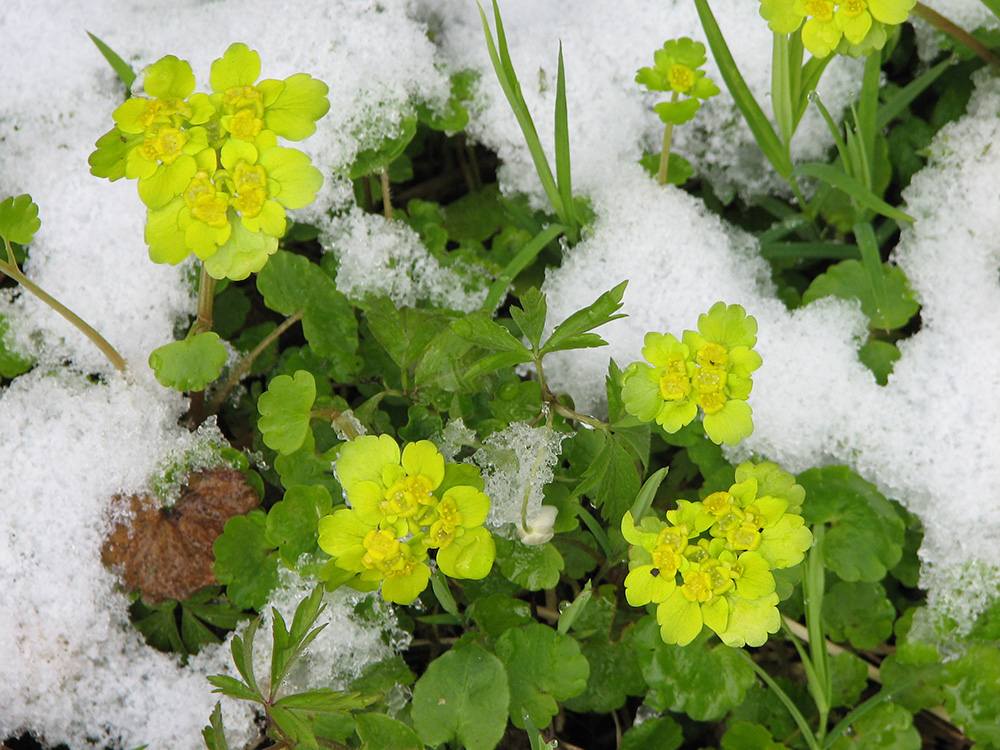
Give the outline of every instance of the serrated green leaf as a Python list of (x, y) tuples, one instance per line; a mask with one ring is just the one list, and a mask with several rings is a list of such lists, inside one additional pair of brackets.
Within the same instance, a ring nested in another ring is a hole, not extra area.
[(230, 750), (225, 735), (221, 712), (221, 704), (217, 702), (210, 717), (210, 724), (201, 731), (208, 750)]
[(493, 594), (474, 601), (469, 610), (472, 619), (480, 630), (485, 634), (490, 643), (508, 629), (525, 625), (533, 622), (530, 606), (524, 601), (512, 598), (504, 594)]
[(317, 545), (319, 519), (331, 512), (332, 506), (332, 499), (328, 491), (322, 486), (308, 486), (298, 485), (290, 488), (285, 492), (283, 500), (275, 504), (268, 513), (266, 527), (267, 541), (273, 547), (277, 547), (282, 560), (286, 566), (293, 568), (301, 555), (316, 551)]
[(813, 280), (803, 295), (803, 305), (823, 297), (832, 296), (848, 300), (860, 299), (862, 310), (868, 318), (870, 328), (890, 330), (902, 327), (915, 315), (919, 308), (902, 270), (895, 266), (883, 265), (885, 282), (886, 304), (885, 309), (879, 311), (874, 292), (862, 263), (856, 260), (845, 260), (832, 266)]
[(421, 740), (429, 745), (439, 745), (445, 742), (457, 741), (470, 750), (492, 750), (502, 737), (507, 721), (507, 709), (510, 697), (506, 674), (501, 661), (476, 643), (459, 648), (454, 648), (433, 661), (414, 686), (411, 713), (415, 728)]
[(551, 543), (540, 545), (526, 545), (518, 540), (509, 540), (499, 536), (494, 536), (497, 552), (496, 559), (504, 576), (528, 590), (534, 591), (552, 588), (558, 583), (560, 573), (564, 566), (563, 558)]
[(272, 706), (269, 711), (270, 717), (274, 724), (295, 743), (293, 747), (302, 748), (318, 749), (318, 743), (314, 733), (306, 720), (294, 711), (277, 706)]
[(863, 715), (853, 723), (850, 736), (842, 735), (832, 744), (831, 750), (919, 750), (922, 744), (920, 735), (914, 727), (912, 714), (901, 706), (886, 701)]
[(284, 455), (289, 455), (299, 449), (305, 441), (310, 428), (311, 411), (316, 398), (316, 382), (314, 377), (309, 371), (299, 370), (294, 376), (282, 375), (273, 378), (266, 392), (262, 393), (258, 400), (258, 410), (262, 416), (257, 424), (266, 445)]
[(257, 702), (262, 702), (261, 697), (242, 682), (226, 675), (212, 675), (207, 678), (210, 683), (216, 688), (212, 693), (221, 693), (239, 699)]
[(30, 195), (24, 194), (10, 197), (0, 202), (0, 236), (9, 242), (24, 245), (31, 244), (35, 233), (39, 230), (41, 224), (38, 215), (38, 207), (33, 201)]
[(859, 477), (844, 465), (807, 470), (797, 478), (806, 491), (802, 514), (808, 524), (825, 523), (833, 525), (826, 532), (823, 548), (824, 563), (845, 581), (879, 581), (901, 560), (904, 538), (904, 525), (894, 508), (874, 486)]
[(468, 381), (468, 370), (477, 357), (468, 356), (474, 345), (454, 332), (449, 326), (434, 337), (423, 351), (414, 371), (414, 384), (419, 387), (433, 386), (446, 391), (454, 391), (463, 389)]
[(544, 354), (567, 349), (584, 348), (605, 345), (604, 341), (595, 334), (587, 334), (588, 331), (625, 316), (624, 314), (615, 314), (622, 306), (621, 300), (628, 282), (624, 281), (612, 289), (600, 295), (594, 303), (574, 313), (556, 327), (552, 334), (540, 350)]
[(881, 584), (867, 581), (840, 581), (827, 590), (823, 599), (823, 621), (829, 638), (837, 643), (848, 640), (855, 649), (864, 650), (874, 649), (891, 635), (896, 615), (895, 608), (885, 595), (885, 591)]
[(494, 321), (481, 311), (476, 311), (451, 323), (452, 330), (459, 336), (485, 349), (494, 351), (515, 352), (526, 358), (522, 361), (531, 361), (531, 354), (524, 345), (505, 328)]
[(466, 376), (469, 380), (473, 380), (482, 376), (503, 368), (510, 367), (525, 362), (530, 361), (530, 354), (527, 360), (522, 352), (511, 352), (497, 352), (486, 356), (475, 361), (469, 369)]
[(608, 438), (603, 449), (583, 475), (582, 491), (600, 508), (602, 517), (614, 526), (619, 524), (626, 511), (630, 509), (636, 498), (640, 488), (640, 481), (633, 453), (626, 447), (628, 443), (613, 432)]
[(361, 740), (366, 744), (362, 746), (368, 750), (424, 750), (424, 745), (414, 730), (401, 722), (386, 715), (375, 713), (357, 714), (354, 718), (356, 730)]
[(509, 712), (512, 724), (521, 728), (525, 726), (523, 713), (527, 712), (535, 724), (542, 728), (547, 727), (559, 710), (557, 701), (564, 701), (581, 693), (586, 688), (590, 665), (580, 652), (580, 647), (574, 639), (541, 624), (533, 624), (525, 627), (509, 629), (496, 640), (495, 652), (506, 667), (510, 696)]
[(408, 308), (397, 309), (390, 299), (382, 297), (367, 301), (364, 316), (373, 334), (395, 363), (402, 369), (408, 369), (418, 358), (433, 338), (439, 334), (451, 321), (442, 314), (422, 309)]
[(162, 385), (181, 391), (202, 391), (211, 382), (218, 378), (220, 372), (227, 359), (227, 353), (217, 334), (213, 332), (206, 332), (156, 348), (149, 356), (149, 366), (154, 370), (157, 381)]
[(543, 332), (547, 314), (547, 305), (546, 298), (537, 287), (530, 287), (519, 296), (520, 307), (511, 306), (510, 313), (512, 318), (534, 349), (538, 349)]
[(706, 647), (707, 632), (685, 647), (664, 643), (660, 637), (659, 626), (653, 616), (646, 616), (640, 623), (640, 631), (636, 636), (642, 673), (649, 687), (646, 704), (658, 711), (666, 710), (683, 712), (697, 721), (717, 720), (741, 702), (746, 692), (756, 679), (754, 671), (732, 648), (720, 644), (713, 648)]
[(244, 516), (236, 516), (227, 521), (223, 534), (218, 537), (213, 546), (215, 561), (215, 573), (218, 580), (226, 585), (227, 596), (235, 606), (260, 610), (265, 604), (271, 590), (278, 584), (277, 559), (266, 539), (266, 516), (261, 510), (255, 510)]
[(317, 688), (300, 693), (284, 696), (273, 704), (288, 709), (294, 709), (312, 712), (337, 713), (344, 713), (364, 708), (374, 702), (375, 698), (371, 696), (364, 696), (357, 693), (347, 693), (329, 688)]
[(204, 645), (215, 645), (221, 643), (221, 639), (188, 608), (182, 606), (180, 633), (186, 648), (190, 653), (198, 653)]

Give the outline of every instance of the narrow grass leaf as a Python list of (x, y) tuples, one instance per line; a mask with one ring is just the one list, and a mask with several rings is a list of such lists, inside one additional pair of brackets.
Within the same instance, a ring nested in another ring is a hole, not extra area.
[(861, 259), (861, 253), (855, 244), (828, 242), (771, 242), (761, 244), (761, 255), (768, 260), (791, 259)]
[(116, 53), (102, 41), (88, 31), (87, 34), (125, 85), (127, 98), (131, 96), (131, 88), (137, 76), (130, 66)]
[(638, 523), (649, 509), (660, 485), (666, 476), (668, 471), (668, 467), (663, 467), (650, 476), (642, 486), (632, 506), (631, 511), (634, 522)]
[(817, 178), (846, 193), (860, 205), (870, 209), (879, 214), (898, 221), (914, 221), (913, 217), (894, 207), (879, 198), (857, 180), (838, 169), (829, 165), (816, 162), (811, 162), (797, 166), (791, 174)]
[(861, 253), (863, 265), (874, 296), (877, 309), (881, 320), (886, 320), (886, 312), (888, 305), (884, 268), (879, 250), (871, 224), (867, 222), (858, 222), (854, 227), (855, 236)]
[(481, 309), (491, 315), (518, 274), (532, 263), (543, 248), (565, 231), (566, 227), (560, 224), (553, 224), (543, 230), (521, 249), (518, 253), (507, 265), (491, 285), (489, 291)]
[[(875, 129), (881, 130), (902, 113), (913, 101), (936, 81), (952, 64), (950, 57), (936, 65), (893, 94), (879, 109), (875, 118)], [(988, 2), (996, 4), (1000, 9), (1000, 0), (988, 0)]]
[(555, 108), (555, 146), (556, 176), (560, 195), (565, 213), (565, 219), (572, 233), (576, 235), (579, 225), (576, 215), (572, 190), (567, 101), (565, 75), (562, 47), (560, 42), (558, 61), (557, 86)]

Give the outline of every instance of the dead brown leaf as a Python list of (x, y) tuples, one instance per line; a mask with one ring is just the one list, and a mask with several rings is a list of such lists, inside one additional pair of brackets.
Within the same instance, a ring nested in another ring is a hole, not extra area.
[(102, 550), (102, 559), (105, 564), (119, 569), (123, 584), (128, 591), (141, 590), (143, 599), (147, 604), (156, 604), (165, 599), (185, 599), (203, 587), (218, 583), (213, 571), (214, 559), (212, 547), (230, 517), (247, 513), (258, 506), (260, 500), (240, 472), (229, 469), (207, 469), (192, 473), (186, 482), (186, 490), (180, 501), (170, 508), (164, 508), (158, 498), (147, 493), (114, 497), (119, 510), (129, 510), (130, 519), (115, 524)]

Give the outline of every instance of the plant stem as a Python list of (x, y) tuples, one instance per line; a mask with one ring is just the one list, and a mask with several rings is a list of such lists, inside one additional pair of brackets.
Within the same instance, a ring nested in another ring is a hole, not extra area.
[[(666, 124), (663, 140), (657, 179), (660, 186), (667, 184), (669, 164), (669, 158), (672, 140), (672, 133), (674, 124), (671, 122)], [(679, 97), (678, 92), (674, 91), (671, 98), (671, 103), (676, 103)]]
[(916, 2), (911, 12), (939, 30), (949, 35), (967, 47), (986, 63), (990, 65), (995, 69), (1000, 69), (1000, 59), (968, 32), (944, 16), (920, 2)]
[(247, 372), (257, 357), (273, 343), (292, 325), (300, 320), (304, 312), (300, 310), (289, 316), (240, 360), (221, 389), (216, 392), (211, 401), (207, 411), (208, 416), (217, 413), (235, 386)]
[(199, 290), (197, 304), (197, 317), (192, 334), (211, 331), (213, 323), (213, 313), (215, 290), (217, 281), (207, 273), (204, 263), (202, 263), (199, 282)]
[(568, 419), (576, 421), (596, 429), (607, 431), (609, 428), (609, 424), (590, 416), (577, 412), (562, 404), (549, 388), (541, 364), (541, 357), (535, 352), (534, 362), (539, 378), (543, 401), (551, 407), (553, 411)]
[(825, 568), (823, 564), (823, 546), (825, 531), (825, 524), (818, 524), (813, 527), (814, 544), (807, 556), (805, 573), (803, 579), (803, 588), (806, 622), (809, 639), (811, 661), (815, 674), (815, 684), (810, 683), (811, 691), (819, 713), (818, 734), (821, 740), (826, 734), (832, 688), (828, 654), (825, 644), (825, 636), (822, 620), (822, 613), (825, 583)]
[(126, 371), (127, 364), (121, 355), (93, 328), (65, 306), (27, 278), (17, 266), (9, 241), (4, 240), (8, 257), (10, 262), (0, 261), (0, 271), (10, 277), (61, 315), (93, 342), (108, 359), (123, 375)]
[(388, 173), (388, 168), (383, 168), (380, 175), (382, 197), (383, 201), (383, 212), (386, 219), (391, 219), (393, 213), (391, 201), (389, 176)]
[(779, 698), (789, 712), (798, 727), (810, 750), (821, 750), (821, 745), (810, 729), (804, 717), (790, 697), (785, 693), (774, 679), (762, 668), (742, 649), (737, 648), (733, 651), (746, 661), (758, 675)]

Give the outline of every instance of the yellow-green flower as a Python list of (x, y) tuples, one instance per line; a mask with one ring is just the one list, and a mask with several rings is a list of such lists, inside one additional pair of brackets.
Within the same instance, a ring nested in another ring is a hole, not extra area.
[(884, 47), (890, 28), (905, 21), (915, 4), (915, 0), (761, 0), (760, 13), (774, 33), (787, 34), (796, 32), (801, 27), (802, 44), (814, 57), (823, 58), (835, 51), (853, 56), (867, 55)]
[(736, 468), (737, 482), (726, 491), (711, 493), (700, 502), (678, 501), (677, 509), (666, 512), (666, 522), (647, 515), (637, 527), (629, 511), (622, 519), (622, 533), (629, 545), (629, 572), (625, 580), (626, 599), (633, 607), (655, 604), (662, 640), (684, 646), (694, 640), (706, 625), (729, 646), (760, 645), (781, 626), (773, 570), (798, 564), (812, 542), (812, 536), (797, 513), (805, 493), (789, 474), (771, 463), (757, 465), (747, 462)]
[(258, 53), (241, 43), (234, 43), (211, 66), (210, 84), (214, 93), (209, 97), (220, 114), (221, 131), (233, 139), (254, 143), (269, 133), (294, 141), (301, 140), (315, 132), (315, 124), (329, 109), (326, 84), (306, 74), (296, 74), (282, 81), (272, 79), (257, 81), (260, 75), (260, 59)]
[[(643, 67), (637, 73), (635, 80), (653, 91), (669, 91), (673, 93), (672, 101), (658, 103), (654, 108), (665, 123), (682, 124), (692, 119), (700, 106), (699, 99), (707, 99), (719, 93), (719, 89), (700, 68), (706, 61), (705, 46), (686, 37), (677, 39), (665, 42), (663, 48), (654, 51), (654, 67)], [(679, 94), (690, 98), (678, 101)]]
[[(490, 509), (489, 499), (482, 491), (482, 479), (463, 465), (447, 464), (435, 445), (425, 440), (407, 444), (403, 450), (389, 435), (360, 437), (344, 445), (334, 469), (352, 509), (338, 511), (320, 521), (320, 546), (335, 558), (336, 565), (343, 570), (358, 573), (360, 581), (373, 580), (372, 570), (385, 571), (385, 566), (361, 568), (375, 544), (403, 557), (398, 577), (416, 576), (407, 585), (422, 584), (413, 599), (427, 584), (419, 564), (435, 549), (437, 567), (453, 578), (482, 579), (492, 568), (496, 552), (492, 534), (482, 526)], [(404, 587), (404, 581), (396, 581), (391, 586)], [(381, 585), (386, 597), (387, 577)]]
[(757, 322), (739, 306), (717, 302), (708, 313), (700, 316), (697, 331), (685, 331), (681, 342), (670, 334), (647, 333), (642, 353), (647, 363), (635, 362), (628, 367), (623, 376), (622, 398), (626, 411), (644, 421), (655, 421), (671, 434), (695, 419), (700, 409), (704, 414), (704, 431), (714, 442), (734, 445), (752, 433), (751, 409), (746, 402), (752, 387), (751, 372), (761, 366), (761, 357), (751, 349), (756, 342)]

